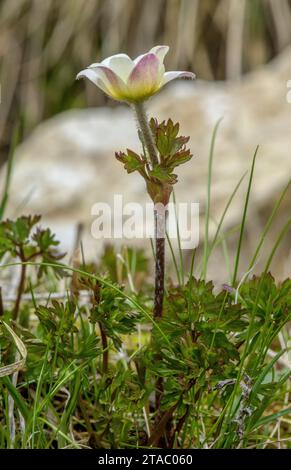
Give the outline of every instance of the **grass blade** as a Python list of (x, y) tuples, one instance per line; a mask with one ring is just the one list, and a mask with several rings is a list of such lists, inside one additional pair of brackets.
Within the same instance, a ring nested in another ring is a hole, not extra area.
[(259, 147), (257, 146), (253, 157), (251, 171), (248, 186), (245, 202), (241, 226), (237, 251), (235, 262), (233, 277), (232, 281), (232, 285), (235, 286), (237, 277), (241, 250), (244, 232), (245, 228), (247, 212), (249, 203), (250, 193), (252, 185), (253, 178), (255, 165)]
[(286, 186), (283, 190), (278, 200), (275, 205), (271, 214), (265, 226), (263, 231), (259, 242), (252, 259), (249, 266), (250, 270), (254, 265), (256, 261), (257, 257), (264, 242), (266, 236), (278, 211), (285, 196), (289, 188), (290, 184), (290, 180), (289, 180), (287, 185)]
[(17, 126), (13, 134), (12, 142), (9, 153), (7, 163), (7, 171), (6, 171), (4, 187), (3, 194), (1, 199), (0, 208), (0, 221), (2, 220), (4, 215), (9, 196), (9, 192), (12, 172), (14, 160), (14, 157), (15, 149), (20, 139), (20, 135), (19, 126)]
[(209, 157), (208, 170), (207, 193), (207, 198), (205, 216), (205, 232), (204, 245), (203, 262), (203, 266), (202, 277), (205, 278), (207, 269), (208, 252), (209, 236), (209, 221), (210, 215), (211, 193), (212, 174), (213, 160), (216, 138), (219, 126), (223, 118), (220, 118), (217, 122), (214, 128), (211, 140)]

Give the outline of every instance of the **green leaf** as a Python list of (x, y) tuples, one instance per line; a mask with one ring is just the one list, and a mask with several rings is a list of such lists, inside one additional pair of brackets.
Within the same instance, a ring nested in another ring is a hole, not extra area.
[(140, 156), (131, 150), (127, 148), (127, 153), (121, 152), (116, 152), (115, 156), (116, 156), (117, 160), (123, 163), (125, 168), (128, 173), (131, 173), (135, 171), (139, 171), (143, 172), (146, 164), (145, 160)]
[(150, 177), (154, 178), (158, 180), (163, 183), (173, 184), (177, 182), (177, 175), (171, 173), (171, 169), (170, 171), (166, 168), (159, 164), (158, 163), (149, 173)]

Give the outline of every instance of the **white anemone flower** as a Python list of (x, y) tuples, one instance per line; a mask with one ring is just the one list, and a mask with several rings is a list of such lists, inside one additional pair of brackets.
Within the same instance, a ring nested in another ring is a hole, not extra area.
[(100, 63), (94, 63), (79, 73), (76, 78), (87, 78), (112, 98), (119, 101), (125, 101), (131, 103), (143, 102), (156, 93), (167, 83), (177, 78), (183, 78), (194, 79), (195, 75), (190, 72), (173, 71), (165, 72), (164, 62), (164, 58), (170, 47), (162, 45), (153, 47), (148, 53), (141, 55), (134, 60), (125, 54), (118, 54), (107, 58)]

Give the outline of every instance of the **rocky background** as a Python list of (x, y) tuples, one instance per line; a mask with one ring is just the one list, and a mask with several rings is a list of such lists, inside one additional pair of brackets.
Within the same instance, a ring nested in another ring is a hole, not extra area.
[[(104, 245), (92, 239), (90, 232), (92, 204), (99, 201), (112, 203), (114, 193), (122, 194), (125, 201), (146, 201), (143, 182), (137, 174), (127, 175), (114, 157), (114, 151), (128, 148), (139, 149), (134, 120), (128, 108), (108, 101), (92, 84), (74, 81), (75, 74), (89, 63), (121, 50), (134, 56), (159, 43), (167, 43), (172, 47), (165, 64), (169, 69), (194, 70), (198, 77), (196, 83), (178, 82), (171, 84), (149, 103), (149, 114), (161, 119), (169, 117), (180, 122), (183, 134), (191, 136), (191, 148), (195, 158), (179, 171), (179, 183), (176, 188), (176, 200), (200, 202), (200, 246), (203, 246), (209, 148), (213, 129), (218, 119), (222, 117), (217, 139), (214, 158), (210, 231), (214, 232), (228, 199), (240, 178), (250, 167), (255, 147), (260, 145), (248, 217), (247, 238), (243, 248), (242, 276), (273, 207), (291, 176), (291, 105), (287, 101), (287, 81), (291, 79), (291, 11), (288, 0), (156, 1), (141, 2), (128, 0), (85, 2), (80, 0), (59, 2), (48, 0), (43, 2), (3, 0), (0, 7), (0, 45), (2, 94), (1, 113), (1, 159), (6, 160), (17, 121), (21, 141), (15, 153), (7, 217), (22, 213), (43, 213), (45, 222), (56, 231), (68, 253), (72, 254), (78, 224), (83, 223), (82, 236), (86, 257), (97, 257)], [(248, 174), (231, 205), (223, 227), (230, 259), (232, 263), (242, 213)], [(290, 210), (290, 190), (286, 196), (255, 271), (261, 269)], [(290, 239), (288, 235), (278, 254), (272, 270), (282, 278), (290, 273)], [(227, 279), (225, 252), (220, 246), (212, 257), (209, 275), (219, 282)], [(0, 190), (4, 184), (6, 168), (4, 164), (0, 177)], [(143, 245), (150, 251), (150, 244), (147, 240)]]

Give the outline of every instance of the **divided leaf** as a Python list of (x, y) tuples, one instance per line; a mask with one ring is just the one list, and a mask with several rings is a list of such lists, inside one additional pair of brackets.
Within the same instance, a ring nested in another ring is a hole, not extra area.
[(170, 184), (175, 184), (177, 181), (177, 175), (174, 174), (168, 171), (168, 169), (164, 167), (160, 164), (157, 164), (149, 173), (150, 177), (157, 179), (161, 182), (163, 183), (164, 182)]
[(129, 149), (127, 149), (127, 153), (123, 152), (116, 152), (115, 155), (118, 161), (122, 162), (124, 165), (124, 167), (128, 173), (131, 173), (135, 171), (139, 171), (142, 174), (144, 174), (144, 170), (146, 163), (146, 161), (140, 156), (133, 151)]

